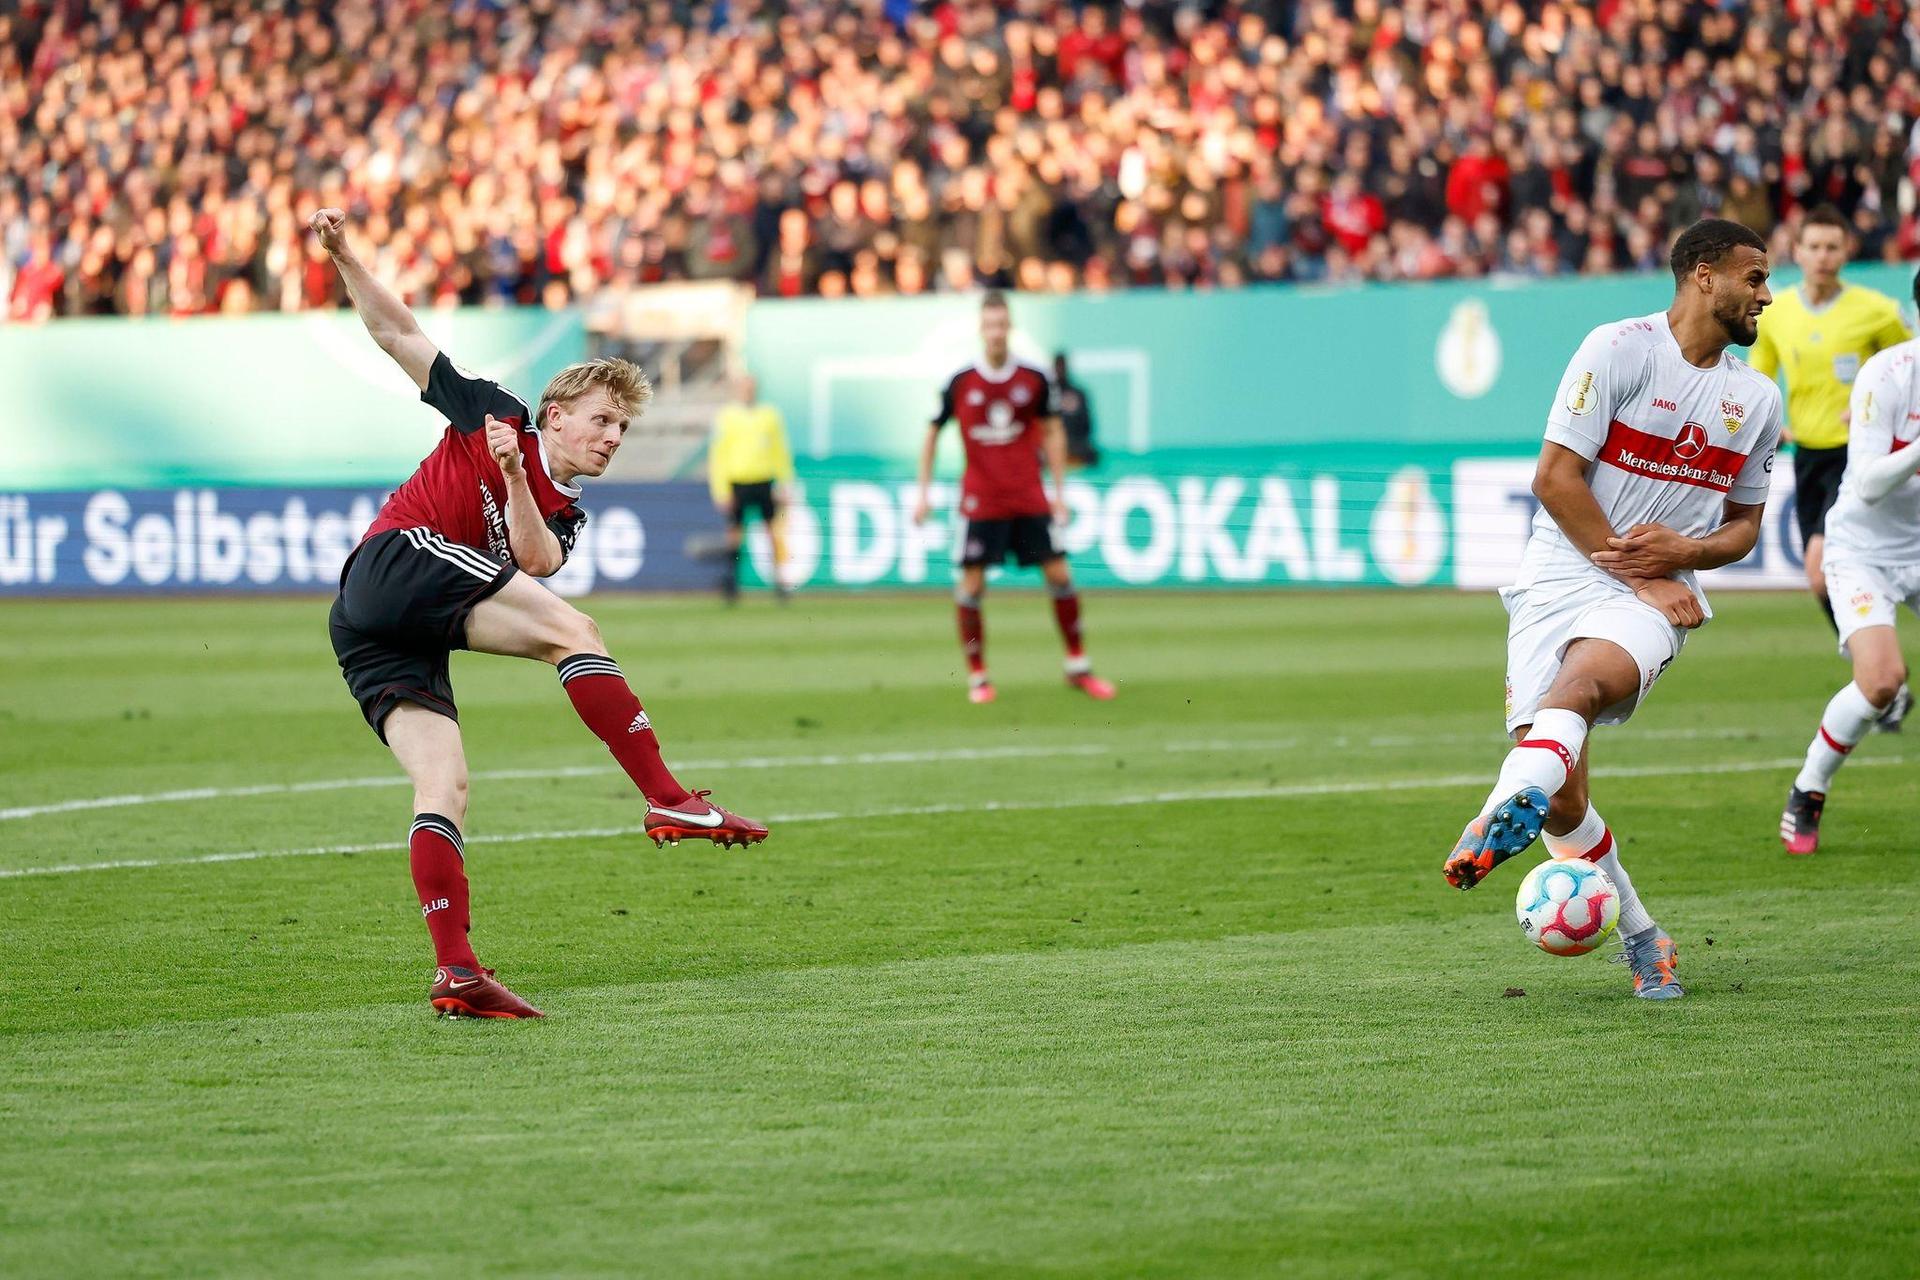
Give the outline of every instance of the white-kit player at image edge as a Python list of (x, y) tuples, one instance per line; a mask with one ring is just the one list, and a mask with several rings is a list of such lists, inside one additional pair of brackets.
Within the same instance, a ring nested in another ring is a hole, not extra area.
[(1920, 613), (1920, 409), (1920, 338), (1875, 353), (1860, 371), (1851, 391), (1847, 463), (1839, 496), (1827, 519), (1826, 582), (1839, 635), (1840, 652), (1851, 659), (1852, 679), (1828, 702), (1781, 816), (1780, 835), (1789, 854), (1811, 854), (1818, 848), (1820, 823), (1831, 782), (1853, 749), (1878, 721), (1904, 718), (1895, 704), (1909, 698), (1907, 670), (1894, 629), (1900, 604)]
[(1621, 930), (1637, 996), (1656, 1000), (1680, 997), (1674, 944), (1651, 918), (1620, 863), (1612, 832), (1588, 802), (1588, 731), (1628, 720), (1683, 647), (1688, 632), (1712, 616), (1696, 573), (1743, 559), (1757, 542), (1781, 428), (1782, 402), (1778, 387), (1726, 350), (1753, 342), (1760, 313), (1771, 300), (1764, 240), (1737, 222), (1708, 218), (1683, 231), (1672, 249), (1675, 294), (1669, 310), (1603, 325), (1587, 335), (1567, 368), (1550, 410), (1532, 490), (1541, 503), (1515, 584), (1500, 593), (1509, 615), (1506, 728), (1516, 741), (1493, 789), (1443, 865), (1447, 881), (1465, 890), (1544, 834), (1550, 854), (1599, 862), (1619, 888)]

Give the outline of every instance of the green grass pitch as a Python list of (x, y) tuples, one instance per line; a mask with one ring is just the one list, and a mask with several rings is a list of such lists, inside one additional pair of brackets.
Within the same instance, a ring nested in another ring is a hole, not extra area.
[(1876, 735), (1839, 779), (1818, 857), (1784, 857), (1774, 831), (1796, 758), (1844, 668), (1806, 598), (1729, 595), (1633, 724), (1595, 735), (1596, 798), (1649, 905), (1678, 939), (1689, 998), (1669, 1007), (1631, 1001), (1622, 967), (1533, 951), (1512, 920), (1513, 867), (1468, 896), (1445, 888), (1438, 864), (1498, 768), (1503, 616), (1490, 595), (1098, 594), (1087, 600), (1091, 650), (1123, 696), (1099, 706), (1065, 690), (1044, 599), (1001, 591), (987, 612), (998, 705), (965, 703), (949, 606), (935, 597), (804, 597), (790, 608), (620, 597), (592, 605), (685, 780), (775, 827), (759, 850), (655, 849), (635, 833), (640, 806), (541, 667), (463, 654), (454, 661), (474, 777), (468, 856), (480, 957), (551, 1014), (537, 1025), (436, 1022), (423, 997), (432, 962), (401, 850), (410, 798), (344, 692), (325, 640), (325, 601), (6, 604), (0, 632), (0, 1275), (904, 1276), (1911, 1275), (1920, 1251), (1920, 743)]

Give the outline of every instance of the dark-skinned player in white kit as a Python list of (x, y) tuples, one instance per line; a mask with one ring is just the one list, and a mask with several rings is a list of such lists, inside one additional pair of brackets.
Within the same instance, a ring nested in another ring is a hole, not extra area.
[(1678, 999), (1677, 947), (1645, 907), (1623, 867), (1612, 831), (1589, 802), (1589, 730), (1627, 721), (1680, 652), (1688, 634), (1713, 616), (1695, 572), (1738, 562), (1757, 543), (1781, 427), (1781, 396), (1776, 386), (1725, 349), (1753, 343), (1759, 316), (1771, 300), (1766, 244), (1755, 232), (1733, 221), (1706, 218), (1682, 232), (1671, 251), (1674, 295), (1667, 310), (1602, 325), (1590, 333), (1572, 358), (1549, 413), (1532, 491), (1541, 503), (1515, 585), (1500, 593), (1509, 613), (1506, 727), (1515, 742), (1486, 801), (1443, 863), (1448, 882), (1466, 890), (1542, 836), (1552, 856), (1589, 859), (1605, 869), (1620, 893), (1620, 928), (1636, 996), (1652, 1000)]

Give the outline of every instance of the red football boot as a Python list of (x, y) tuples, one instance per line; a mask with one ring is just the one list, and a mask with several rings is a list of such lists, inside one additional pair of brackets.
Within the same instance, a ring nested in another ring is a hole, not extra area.
[(753, 845), (765, 840), (769, 833), (766, 826), (734, 814), (708, 801), (709, 791), (695, 791), (688, 799), (671, 806), (649, 803), (644, 820), (645, 833), (653, 839), (657, 847), (667, 843), (678, 844), (682, 838), (705, 839), (724, 847)]
[(1068, 685), (1079, 690), (1095, 700), (1104, 701), (1113, 699), (1117, 694), (1116, 686), (1089, 671), (1076, 674), (1069, 674), (1066, 678)]
[(1819, 829), (1824, 807), (1825, 793), (1804, 791), (1795, 786), (1790, 789), (1788, 800), (1780, 821), (1780, 831), (1787, 853), (1797, 855), (1813, 854), (1819, 845)]
[(447, 1017), (505, 1018), (538, 1018), (546, 1016), (495, 979), (493, 970), (484, 968), (477, 971), (457, 966), (443, 966), (436, 969), (430, 992), (430, 1002), (439, 1015)]

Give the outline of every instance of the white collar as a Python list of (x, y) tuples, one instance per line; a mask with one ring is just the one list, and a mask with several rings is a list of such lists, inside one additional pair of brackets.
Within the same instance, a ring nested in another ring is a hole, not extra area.
[(1727, 355), (1724, 347), (1717, 357), (1715, 364), (1703, 367), (1694, 364), (1686, 358), (1684, 352), (1672, 328), (1670, 318), (1665, 311), (1658, 313), (1658, 322), (1665, 337), (1674, 354), (1685, 367), (1700, 372), (1713, 372), (1726, 366)]
[(1006, 363), (997, 369), (989, 366), (982, 360), (977, 360), (973, 366), (976, 372), (987, 381), (996, 383), (1006, 381), (1018, 367), (1018, 359), (1010, 351)]

